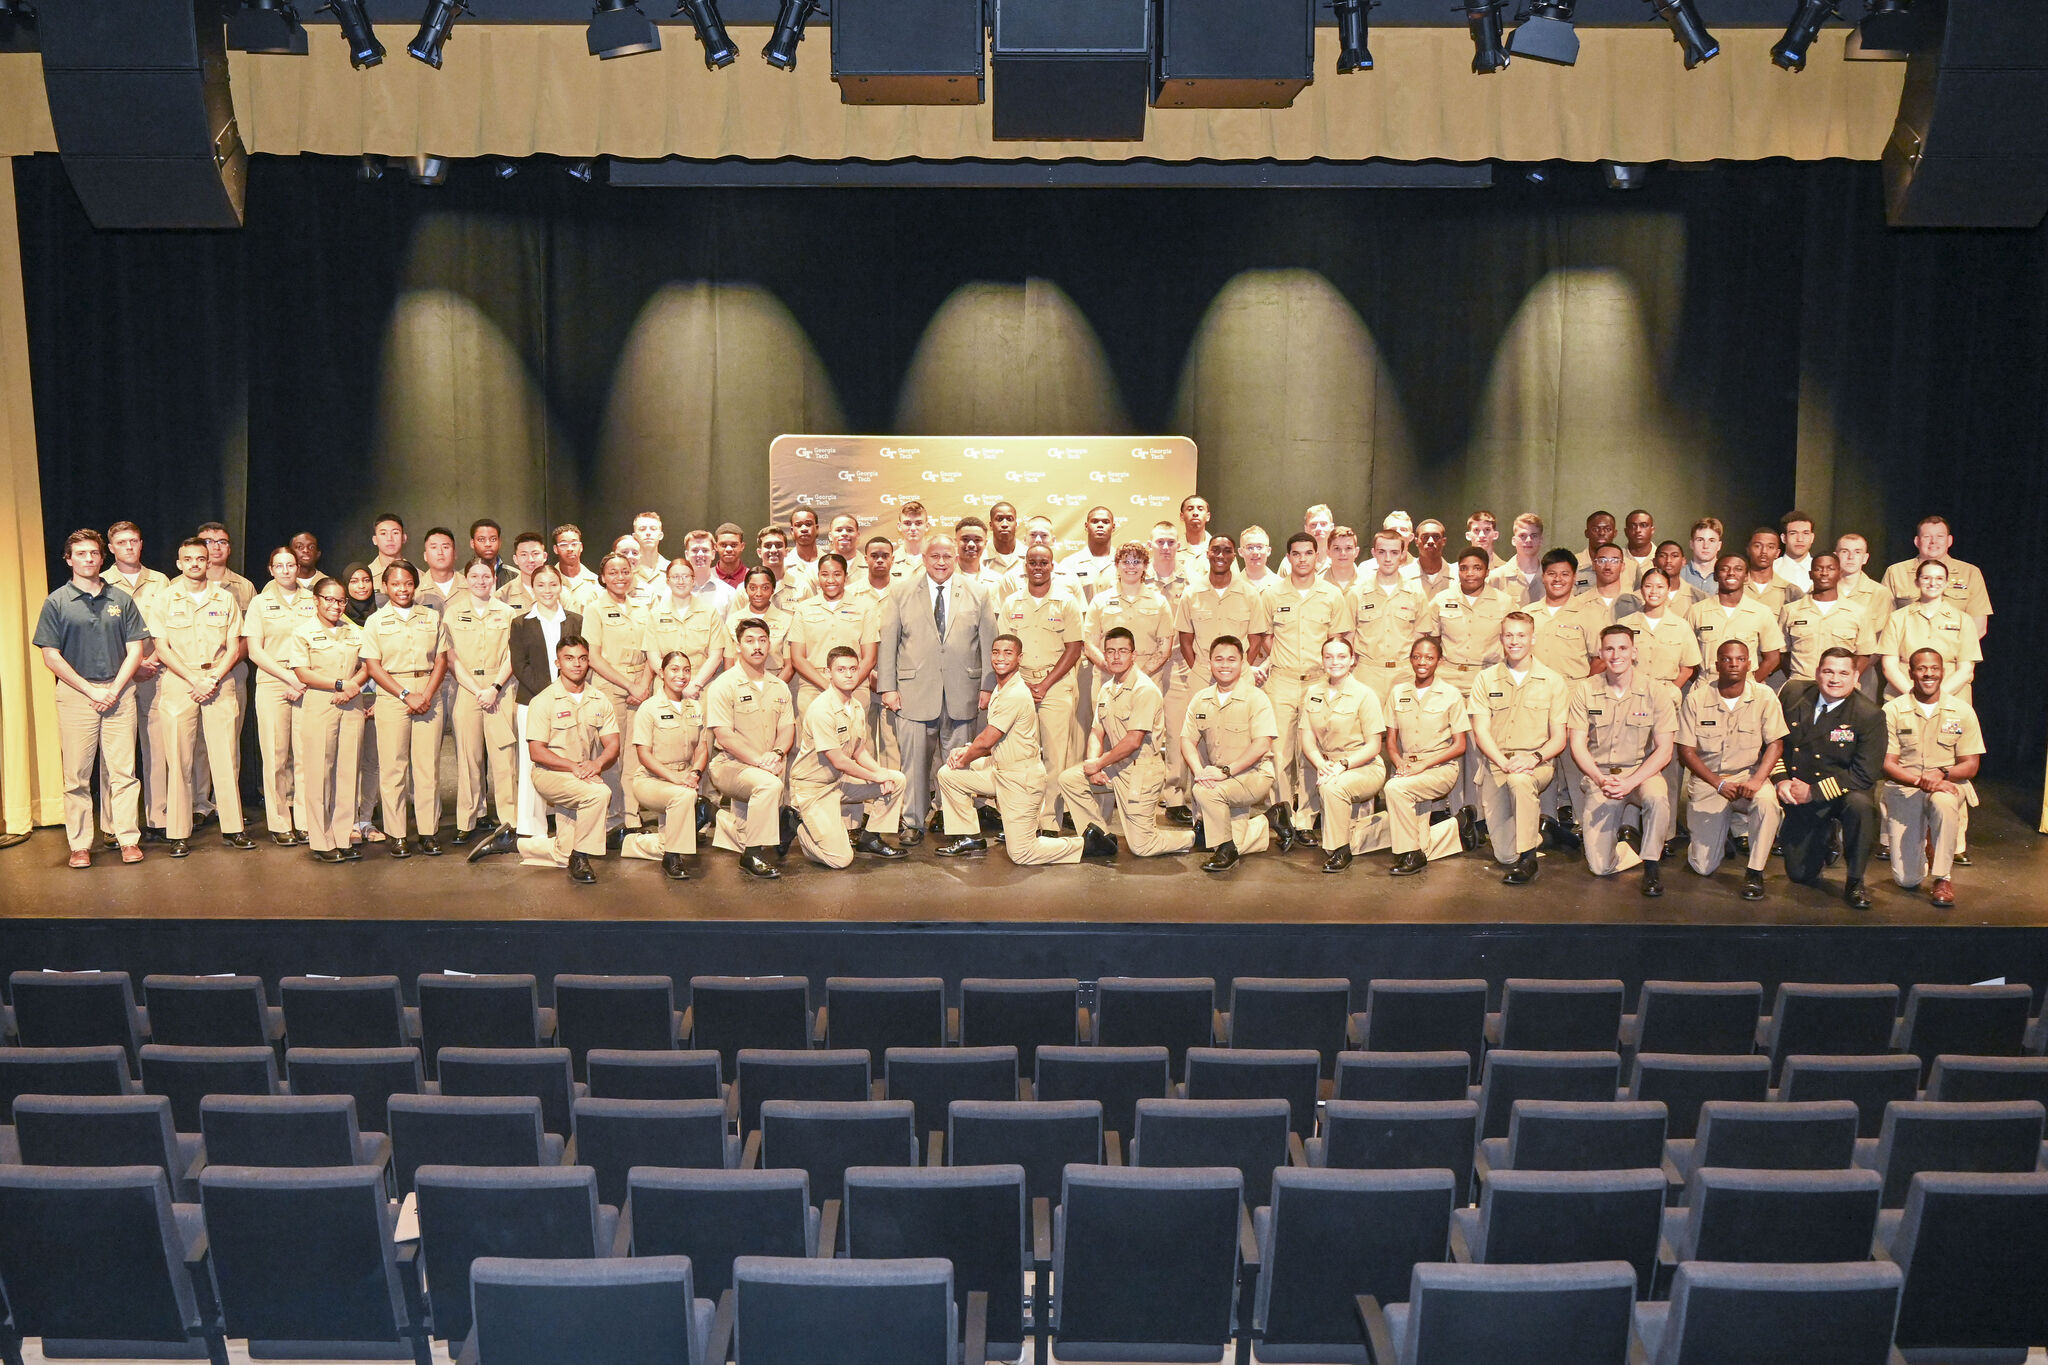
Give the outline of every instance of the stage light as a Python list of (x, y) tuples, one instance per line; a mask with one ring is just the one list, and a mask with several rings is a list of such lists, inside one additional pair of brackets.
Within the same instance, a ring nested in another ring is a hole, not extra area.
[(518, 161), (506, 158), (497, 158), (492, 161), (491, 172), (494, 178), (501, 181), (507, 181), (516, 177), (519, 173), (521, 168)]
[(1477, 74), (1489, 74), (1509, 66), (1510, 57), (1502, 42), (1502, 22), (1503, 0), (1467, 0), (1466, 14), (1475, 50), (1472, 69)]
[(718, 69), (732, 64), (737, 55), (737, 49), (725, 29), (715, 0), (680, 0), (673, 16), (689, 18), (704, 49), (705, 62), (708, 69)]
[(1373, 69), (1374, 63), (1368, 44), (1368, 15), (1373, 0), (1331, 0), (1340, 42), (1337, 70), (1339, 74)]
[(425, 154), (414, 154), (406, 159), (409, 179), (415, 184), (437, 186), (445, 181), (449, 169), (446, 158)]
[(794, 70), (797, 59), (797, 45), (803, 40), (805, 27), (814, 13), (821, 7), (821, 0), (782, 0), (770, 39), (761, 52), (770, 65), (788, 71)]
[(226, 20), (226, 40), (228, 49), (256, 53), (287, 55), (306, 55), (308, 49), (306, 33), (293, 6), (288, 0), (242, 0)]
[(0, 0), (0, 44), (12, 43), (21, 31), (34, 31), (37, 23), (38, 13), (29, 0)]
[(1807, 53), (1824, 23), (1837, 13), (1835, 0), (1800, 0), (1799, 6), (1781, 39), (1771, 49), (1772, 62), (1781, 68), (1791, 72), (1802, 71), (1806, 63)]
[(363, 183), (373, 183), (383, 178), (386, 168), (382, 158), (369, 154), (365, 154), (360, 157), (356, 171), (356, 178)]
[(1845, 44), (1844, 57), (1850, 60), (1903, 61), (1932, 43), (1931, 25), (1926, 20), (1926, 9), (1914, 10), (1911, 0), (1868, 0), (1865, 14)]
[(1653, 10), (1671, 29), (1674, 39), (1683, 48), (1685, 68), (1689, 71), (1719, 54), (1721, 45), (1704, 26), (1693, 0), (1650, 0)]
[(565, 168), (566, 175), (582, 184), (592, 184), (596, 178), (596, 169), (593, 162), (586, 160), (580, 160), (568, 164)]
[(408, 55), (438, 70), (443, 65), (443, 49), (459, 16), (469, 8), (465, 0), (428, 0), (419, 31), (407, 49)]
[(1527, 16), (1513, 31), (1507, 47), (1513, 54), (1562, 65), (1575, 65), (1580, 47), (1573, 22), (1576, 0), (1531, 0)]
[(385, 57), (385, 48), (376, 37), (362, 0), (329, 0), (319, 11), (333, 13), (349, 44), (352, 67), (364, 69), (380, 64)]
[(1602, 161), (1601, 166), (1607, 189), (1621, 191), (1639, 190), (1646, 185), (1649, 168), (1645, 164)]
[(652, 21), (643, 14), (633, 0), (594, 0), (593, 15), (587, 27), (587, 41), (590, 54), (605, 59), (658, 51), (660, 47), (659, 35)]

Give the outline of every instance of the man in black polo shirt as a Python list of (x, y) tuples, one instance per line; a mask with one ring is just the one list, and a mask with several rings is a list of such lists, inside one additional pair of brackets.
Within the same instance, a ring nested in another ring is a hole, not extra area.
[(106, 547), (98, 531), (83, 528), (66, 538), (65, 560), (73, 576), (46, 598), (32, 641), (57, 680), (56, 697), (61, 762), (65, 780), (64, 813), (72, 868), (90, 867), (94, 804), (93, 783), (96, 759), (105, 763), (116, 835), (124, 863), (141, 862), (139, 817), (140, 787), (135, 768), (137, 715), (132, 681), (139, 666), (143, 642), (151, 637), (131, 595), (101, 579)]

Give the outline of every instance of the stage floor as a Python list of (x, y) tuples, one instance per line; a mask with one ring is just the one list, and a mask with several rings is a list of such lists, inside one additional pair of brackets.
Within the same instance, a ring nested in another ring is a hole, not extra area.
[(1839, 866), (1816, 888), (1791, 885), (1774, 862), (1760, 903), (1739, 899), (1740, 869), (1731, 862), (1707, 880), (1667, 856), (1664, 898), (1642, 899), (1637, 873), (1595, 880), (1575, 854), (1545, 856), (1538, 880), (1525, 888), (1506, 887), (1483, 852), (1440, 861), (1416, 878), (1391, 878), (1388, 854), (1362, 856), (1344, 875), (1322, 875), (1319, 854), (1255, 855), (1226, 877), (1204, 875), (1194, 856), (1051, 868), (1016, 868), (999, 850), (975, 860), (936, 860), (929, 839), (901, 863), (861, 859), (844, 873), (815, 867), (793, 849), (777, 882), (755, 882), (739, 873), (733, 855), (709, 849), (696, 859), (688, 882), (668, 882), (655, 862), (606, 858), (595, 887), (574, 886), (561, 874), (498, 856), (471, 867), (453, 846), (442, 857), (392, 861), (374, 844), (359, 863), (315, 865), (304, 849), (278, 850), (257, 830), (258, 850), (235, 853), (204, 829), (190, 858), (172, 861), (153, 845), (144, 864), (130, 867), (102, 852), (89, 872), (68, 869), (61, 831), (45, 830), (0, 856), (0, 916), (49, 920), (181, 920), (712, 923), (879, 925), (1552, 925), (1776, 927), (2048, 927), (2048, 843), (2022, 814), (2039, 807), (2033, 792), (1993, 787), (1973, 815), (1970, 867), (1956, 872), (1957, 907), (1945, 912), (1892, 883), (1886, 864), (1871, 867), (1872, 911), (1852, 912), (1841, 902)]

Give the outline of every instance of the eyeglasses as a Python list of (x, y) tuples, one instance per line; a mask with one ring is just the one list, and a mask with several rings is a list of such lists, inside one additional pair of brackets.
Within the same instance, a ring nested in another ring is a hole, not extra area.
[(208, 546), (225, 546), (230, 544), (229, 540), (225, 538), (221, 538), (201, 537), (201, 544)]

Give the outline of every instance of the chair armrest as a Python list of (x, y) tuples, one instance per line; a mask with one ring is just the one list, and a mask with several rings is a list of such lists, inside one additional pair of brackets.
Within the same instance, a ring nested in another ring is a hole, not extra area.
[(1287, 1140), (1289, 1165), (1298, 1168), (1304, 1168), (1309, 1165), (1303, 1141), (1299, 1134), (1290, 1129)]
[(984, 1290), (969, 1292), (966, 1329), (964, 1361), (969, 1365), (986, 1365), (987, 1347), (988, 1292)]
[(1088, 1007), (1077, 1007), (1077, 1038), (1081, 1044), (1092, 1044), (1094, 1040), (1092, 1024), (1092, 1014)]
[(947, 1007), (945, 1011), (945, 1044), (951, 1046), (958, 1046), (960, 1037), (960, 1011), (958, 1007)]
[(1364, 1011), (1347, 1015), (1346, 1040), (1348, 1050), (1359, 1050), (1364, 1048), (1367, 1035), (1368, 1016)]
[(1371, 1295), (1359, 1295), (1354, 1300), (1355, 1310), (1363, 1330), (1364, 1341), (1374, 1365), (1394, 1365), (1395, 1358), (1394, 1346), (1383, 1309), (1376, 1297)]
[(708, 1365), (722, 1365), (729, 1357), (732, 1340), (735, 1316), (735, 1290), (729, 1287), (720, 1294), (710, 1336), (704, 1358)]
[(1687, 1181), (1668, 1152), (1661, 1161), (1661, 1168), (1667, 1184), (1667, 1188), (1682, 1191), (1685, 1187)]
[(560, 1164), (565, 1167), (578, 1165), (576, 1135), (570, 1134), (565, 1141), (562, 1160)]
[(836, 1254), (837, 1235), (842, 1203), (836, 1199), (827, 1199), (822, 1203), (817, 1259), (833, 1259)]
[(1482, 1032), (1484, 1041), (1489, 1047), (1499, 1047), (1503, 1036), (1503, 1016), (1501, 1012), (1487, 1012)]
[(633, 1235), (632, 1209), (629, 1197), (620, 1208), (619, 1217), (609, 1253), (610, 1257), (614, 1259), (629, 1258)]
[(392, 1156), (392, 1148), (390, 1138), (384, 1134), (369, 1133), (360, 1135), (362, 1142), (357, 1154), (357, 1164), (373, 1166), (388, 1172)]
[(868, 1097), (872, 1102), (887, 1099), (886, 1078), (871, 1080)]
[(1771, 1036), (1771, 1031), (1774, 1020), (1772, 1015), (1761, 1015), (1755, 1033), (1755, 1044), (1758, 1051), (1768, 1050)]
[(210, 1250), (208, 1234), (202, 1229), (184, 1249), (184, 1263), (189, 1267), (201, 1265), (206, 1261)]
[(1240, 1201), (1239, 1253), (1241, 1265), (1254, 1271), (1258, 1268), (1260, 1261), (1259, 1247), (1249, 1209)]
[(1676, 1252), (1667, 1235), (1660, 1234), (1657, 1247), (1657, 1260), (1660, 1268), (1667, 1267), (1675, 1269), (1677, 1262)]
[(1042, 1271), (1049, 1270), (1051, 1266), (1053, 1244), (1052, 1231), (1051, 1200), (1047, 1197), (1041, 1196), (1031, 1200), (1034, 1269)]
[(401, 1006), (401, 1026), (405, 1044), (418, 1046), (422, 1038), (422, 1028), (418, 1008)]
[(455, 1358), (456, 1365), (479, 1365), (479, 1360), (475, 1325), (473, 1322)]
[(419, 1261), (419, 1241), (397, 1243), (394, 1249), (394, 1257), (398, 1270), (409, 1322), (416, 1329), (424, 1329), (427, 1324), (424, 1289)]
[(266, 1040), (273, 1043), (284, 1037), (285, 1032), (282, 1008), (265, 1004), (264, 1012)]
[(1228, 1047), (1230, 1043), (1231, 1015), (1227, 1012), (1212, 1009), (1212, 1039), (1215, 1046)]
[(678, 1011), (671, 1011), (672, 1044), (680, 1045), (684, 1035), (682, 1031), (684, 1015)]
[(182, 1180), (191, 1184), (194, 1189), (201, 1173), (208, 1166), (208, 1158), (202, 1150), (182, 1176)]
[(825, 1045), (828, 1035), (828, 1007), (822, 1005), (815, 1013), (812, 1030), (811, 1041), (812, 1045), (821, 1047)]
[(1638, 1014), (1625, 1014), (1621, 1016), (1618, 1034), (1618, 1040), (1624, 1050), (1634, 1050), (1639, 1037), (1640, 1019)]
[(1031, 1078), (1021, 1077), (1019, 1083), (1019, 1099), (1029, 1102), (1035, 1098), (1035, 1083)]
[(551, 1007), (539, 1007), (536, 1016), (536, 1033), (539, 1046), (549, 1046), (556, 1036), (558, 1020), (557, 1011)]
[(758, 1128), (746, 1135), (739, 1166), (740, 1170), (751, 1170), (758, 1169), (761, 1146), (761, 1133)]
[(926, 1168), (935, 1168), (943, 1164), (945, 1134), (939, 1130), (933, 1130), (928, 1133), (925, 1162)]
[(1900, 1348), (1893, 1346), (1890, 1351), (1888, 1358), (1888, 1365), (1908, 1365), (1907, 1360)]
[(1120, 1167), (1124, 1165), (1123, 1147), (1121, 1136), (1116, 1130), (1105, 1130), (1106, 1165)]
[(679, 1041), (688, 1040), (694, 1036), (694, 1005), (685, 1007), (680, 1013), (679, 1020)]
[(1649, 1365), (1648, 1349), (1640, 1334), (1631, 1311), (1631, 1321), (1628, 1342), (1627, 1365)]
[(1473, 1171), (1473, 1179), (1476, 1186), (1483, 1187), (1490, 1178), (1493, 1168), (1485, 1147), (1485, 1140), (1483, 1139), (1475, 1145)]
[(1454, 1221), (1449, 1230), (1449, 1243), (1453, 1261), (1460, 1264), (1472, 1264), (1474, 1259), (1462, 1228)]

